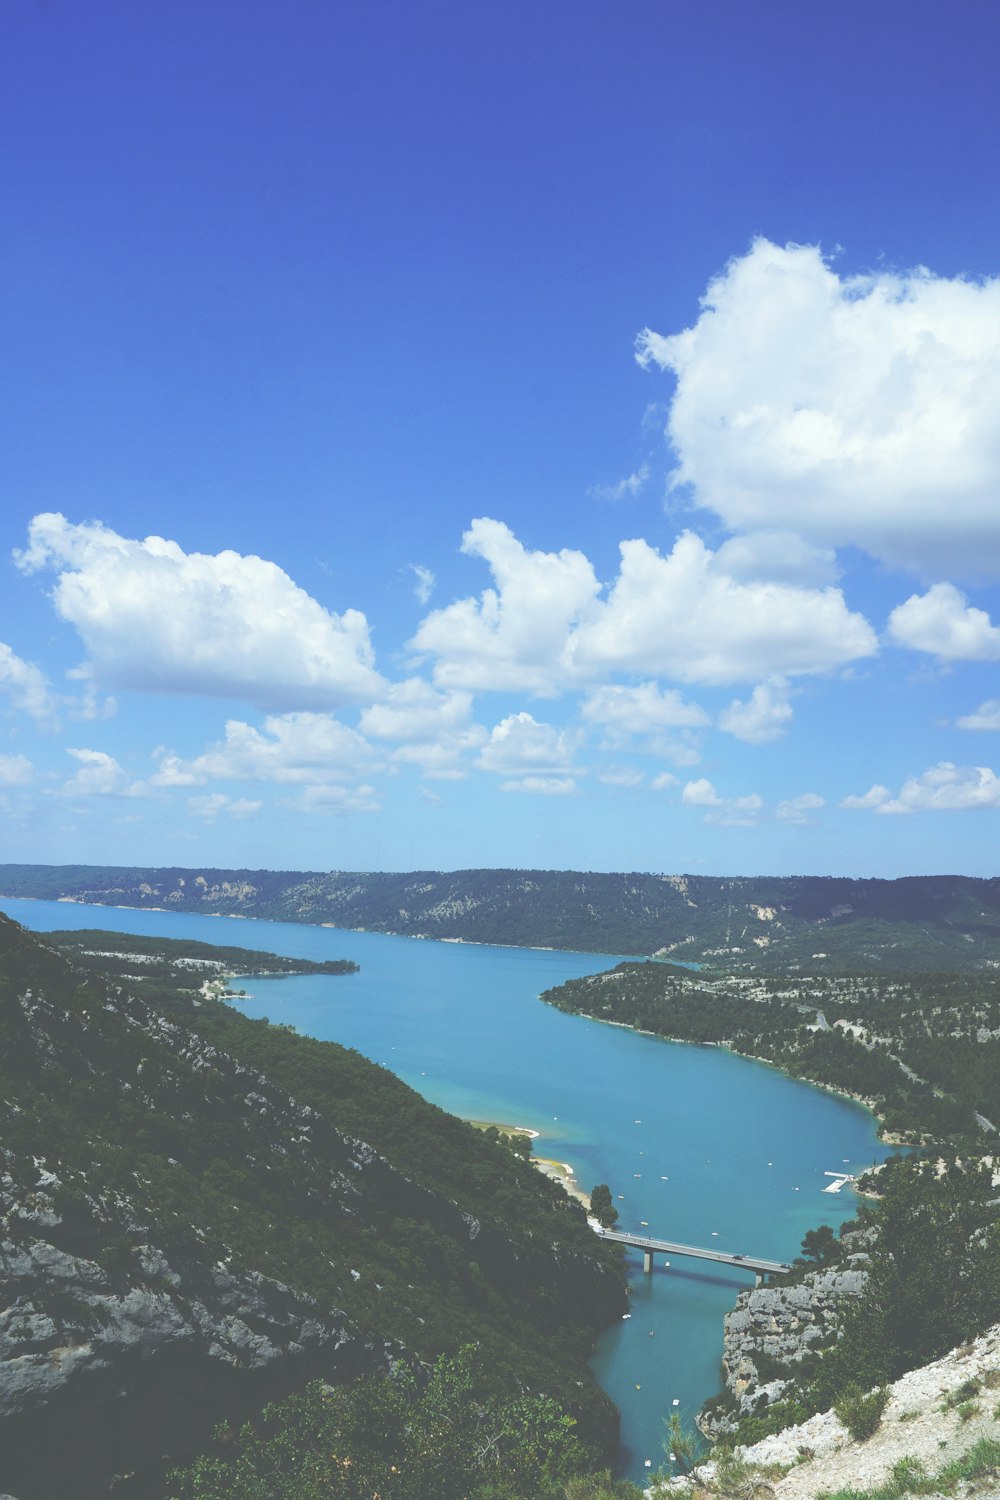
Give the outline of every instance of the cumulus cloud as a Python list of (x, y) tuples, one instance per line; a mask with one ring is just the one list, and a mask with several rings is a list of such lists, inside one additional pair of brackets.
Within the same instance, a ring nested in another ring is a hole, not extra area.
[(981, 731), (991, 731), (1000, 730), (1000, 700), (987, 700), (972, 713), (961, 717), (957, 720), (958, 727), (966, 730)]
[(987, 612), (969, 605), (965, 595), (950, 583), (936, 583), (923, 595), (914, 594), (891, 612), (888, 624), (889, 636), (895, 644), (936, 655), (943, 660), (994, 660), (1000, 657), (1000, 630), (993, 625)]
[(822, 808), (825, 804), (824, 798), (814, 793), (805, 793), (780, 802), (775, 810), (775, 817), (782, 822), (799, 825), (806, 825), (813, 821), (808, 814)]
[(411, 678), (390, 686), (383, 701), (364, 710), (360, 717), (360, 728), (364, 733), (380, 739), (401, 742), (390, 758), (396, 763), (416, 765), (430, 779), (460, 779), (466, 775), (468, 756), (480, 748), (488, 737), (483, 726), (470, 723), (472, 696), (466, 692), (440, 693), (421, 678)]
[(150, 779), (151, 784), (160, 787), (194, 786), (213, 780), (226, 780), (308, 784), (350, 780), (380, 764), (380, 757), (362, 736), (329, 715), (303, 712), (266, 717), (262, 730), (239, 720), (227, 721), (224, 739), (190, 761), (162, 751), (157, 771)]
[(681, 799), (684, 805), (706, 809), (703, 821), (722, 826), (756, 826), (765, 807), (762, 798), (756, 793), (737, 798), (725, 798), (719, 795), (710, 780), (704, 778), (687, 782), (682, 790)]
[(53, 717), (55, 708), (47, 679), (38, 667), (22, 659), (5, 643), (0, 642), (0, 689), (8, 694), (13, 705), (39, 720), (46, 720)]
[(556, 554), (527, 550), (504, 523), (479, 517), (463, 536), (462, 552), (483, 559), (489, 565), (496, 587), (485, 590), (478, 599), (468, 598), (431, 613), (422, 622), (410, 645), (417, 651), (435, 656), (435, 679), (441, 687), (464, 689), (525, 690), (543, 694), (556, 692), (576, 675), (567, 658), (571, 634), (582, 616), (593, 608), (600, 586), (590, 562), (582, 553), (565, 549)]
[(667, 771), (663, 771), (654, 776), (650, 784), (652, 790), (658, 791), (667, 789), (677, 784), (678, 780), (677, 776)]
[(340, 616), (325, 609), (271, 561), (227, 551), (214, 555), (184, 552), (176, 542), (153, 536), (141, 541), (126, 539), (98, 523), (71, 524), (61, 514), (36, 515), (29, 529), (29, 547), (14, 554), (18, 565), (26, 573), (50, 568), (58, 575), (51, 595), (60, 616), (77, 629), (89, 656), (80, 673), (103, 686), (149, 691), (243, 698), (267, 708), (319, 708), (378, 698), (384, 685), (376, 672), (366, 616), (350, 608)]
[(95, 796), (104, 797), (120, 796), (129, 797), (146, 795), (149, 789), (145, 783), (133, 780), (115, 758), (105, 752), (87, 748), (67, 748), (67, 753), (80, 762), (80, 768), (61, 788), (66, 795), (88, 797)]
[(466, 725), (471, 715), (472, 697), (468, 692), (439, 693), (424, 679), (413, 677), (392, 685), (387, 690), (383, 701), (364, 709), (360, 716), (359, 725), (364, 734), (392, 741), (421, 741), (452, 734)]
[(883, 786), (875, 786), (862, 797), (845, 798), (842, 807), (869, 808), (880, 814), (902, 814), (924, 811), (957, 811), (1000, 807), (1000, 780), (991, 768), (983, 767), (961, 767), (949, 762), (941, 762), (920, 775), (908, 779), (895, 798)]
[(576, 733), (538, 722), (528, 712), (521, 712), (507, 717), (494, 727), (477, 760), (477, 765), (482, 769), (507, 776), (557, 776), (571, 771), (580, 736)]
[(874, 784), (865, 794), (846, 796), (841, 803), (841, 807), (849, 809), (877, 809), (891, 800), (891, 794), (887, 787), (880, 784)]
[(582, 716), (586, 721), (603, 726), (614, 739), (653, 734), (665, 729), (698, 728), (709, 723), (708, 716), (700, 706), (685, 701), (677, 689), (661, 690), (655, 682), (649, 681), (634, 686), (605, 685), (589, 691), (582, 705)]
[(410, 645), (434, 656), (437, 685), (451, 689), (519, 689), (545, 694), (601, 680), (614, 672), (666, 677), (685, 683), (725, 684), (768, 677), (822, 672), (876, 652), (875, 634), (863, 616), (848, 610), (840, 590), (807, 588), (768, 580), (740, 582), (720, 568), (717, 557), (693, 532), (684, 533), (665, 557), (642, 539), (622, 542), (620, 570), (604, 600), (591, 563), (579, 552), (529, 552), (503, 523), (479, 519), (465, 535), (463, 547), (490, 565), (496, 587), (427, 615)]
[(34, 778), (34, 769), (30, 760), (22, 754), (0, 755), (0, 786), (21, 786), (29, 784)]
[(688, 487), (696, 503), (712, 508), (735, 531), (786, 529), (827, 545), (855, 544), (889, 564), (930, 572), (996, 573), (1000, 567), (1000, 447), (995, 416), (1000, 404), (1000, 281), (940, 277), (923, 268), (840, 277), (818, 248), (758, 240), (709, 284), (695, 325), (668, 338), (646, 328), (637, 340), (637, 359), (677, 377), (666, 433), (679, 459), (672, 484)]
[(840, 590), (830, 587), (819, 590), (767, 581), (741, 583), (720, 570), (715, 556), (695, 534), (685, 531), (665, 557), (642, 539), (621, 543), (621, 568), (606, 601), (579, 629), (575, 643), (578, 663), (594, 669), (646, 672), (687, 683), (724, 684), (769, 676), (817, 673), (876, 652), (875, 635), (863, 617), (848, 610)]
[(782, 678), (774, 678), (755, 687), (749, 701), (734, 700), (719, 716), (719, 728), (748, 743), (765, 743), (780, 736), (792, 720), (793, 712), (788, 700), (789, 686)]

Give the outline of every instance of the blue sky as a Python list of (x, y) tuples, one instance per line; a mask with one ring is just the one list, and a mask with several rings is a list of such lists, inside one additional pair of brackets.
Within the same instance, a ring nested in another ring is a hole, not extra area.
[(996, 189), (998, 10), (978, 3), (680, 3), (311, 3), (7, 0), (0, 9), (3, 339), (0, 366), (0, 860), (357, 869), (494, 865), (739, 873), (995, 873), (1000, 781), (1000, 210)]

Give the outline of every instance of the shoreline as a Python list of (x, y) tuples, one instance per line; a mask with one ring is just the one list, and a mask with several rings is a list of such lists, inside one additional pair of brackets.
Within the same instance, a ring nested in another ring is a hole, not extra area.
[[(304, 922), (285, 917), (259, 917), (243, 913), (199, 912), (163, 907), (86, 902), (71, 896), (55, 897), (18, 896), (0, 892), (0, 900), (46, 901), (83, 906), (93, 910), (149, 911), (174, 916), (199, 916), (269, 922), (284, 922), (297, 926), (307, 926), (362, 935), (387, 936), (415, 941), (441, 942), (454, 946), (494, 947), (516, 951), (566, 953), (589, 957), (597, 956), (598, 951), (523, 944), (493, 943), (478, 940), (450, 937), (434, 938), (424, 934), (410, 934), (340, 926), (331, 922)], [(920, 1149), (919, 1143), (900, 1139), (897, 1132), (885, 1132), (885, 1121), (875, 1108), (875, 1101), (832, 1084), (790, 1073), (770, 1059), (736, 1049), (724, 1042), (693, 1042), (689, 1039), (665, 1036), (627, 1023), (589, 1015), (580, 1011), (564, 1011), (562, 1013), (631, 1031), (639, 1035), (651, 1037), (677, 1045), (714, 1047), (772, 1068), (792, 1080), (820, 1088), (856, 1103), (867, 1110), (878, 1123), (878, 1138), (885, 1144)], [(600, 951), (600, 956), (623, 961), (654, 961), (655, 955), (612, 955)], [(522, 1132), (524, 1127), (497, 1126), (515, 1132)]]
[[(559, 1184), (567, 1194), (583, 1205), (589, 1213), (590, 1197), (580, 1186), (574, 1169), (571, 1163), (552, 1158), (528, 1156), (529, 1163), (550, 1180)], [(532, 1128), (495, 1121), (465, 1118), (465, 1122), (482, 1131), (492, 1128), (504, 1134), (525, 1136), (534, 1141), (541, 1137), (541, 1132)]]
[(920, 1150), (920, 1143), (901, 1139), (898, 1132), (886, 1131), (884, 1118), (879, 1114), (874, 1100), (838, 1086), (800, 1075), (793, 1074), (769, 1058), (737, 1049), (725, 1042), (699, 1042), (684, 1038), (672, 1037), (625, 1023), (589, 1015), (584, 1012), (564, 1011), (563, 1014), (577, 1015), (600, 1024), (627, 1030), (639, 1035), (667, 1042), (672, 1045), (713, 1048), (726, 1051), (732, 1056), (755, 1061), (783, 1075), (791, 1081), (807, 1084), (856, 1103), (865, 1109), (878, 1124), (877, 1137), (883, 1144)]
[(368, 936), (385, 936), (415, 941), (445, 943), (455, 946), (493, 947), (513, 951), (577, 954), (583, 957), (602, 956), (619, 963), (625, 961), (652, 961), (652, 954), (627, 955), (607, 953), (603, 950), (588, 950), (550, 945), (504, 943), (458, 937), (435, 937), (428, 934), (401, 933), (390, 929), (351, 928), (327, 921), (303, 921), (289, 915), (275, 916), (261, 916), (248, 913), (192, 911), (187, 908), (95, 902), (88, 902), (72, 896), (29, 896), (0, 892), (0, 900), (44, 902), (85, 906), (91, 909), (154, 912), (175, 916), (188, 916), (257, 921), (318, 928)]

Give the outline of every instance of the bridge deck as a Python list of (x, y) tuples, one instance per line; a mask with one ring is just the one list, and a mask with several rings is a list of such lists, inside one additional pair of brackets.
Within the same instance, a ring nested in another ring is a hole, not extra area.
[(644, 1250), (670, 1255), (695, 1258), (729, 1265), (756, 1273), (779, 1273), (791, 1269), (789, 1265), (749, 1255), (735, 1254), (611, 1230), (601, 1230), (601, 1234), (606, 1239)]

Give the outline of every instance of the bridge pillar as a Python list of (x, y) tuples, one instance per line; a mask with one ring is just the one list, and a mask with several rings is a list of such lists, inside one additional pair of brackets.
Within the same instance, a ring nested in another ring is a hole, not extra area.
[(762, 1287), (765, 1283), (765, 1273), (759, 1271), (755, 1273), (755, 1287), (758, 1288)]
[(653, 1251), (649, 1249), (643, 1249), (643, 1270), (645, 1274), (651, 1274), (653, 1269)]

